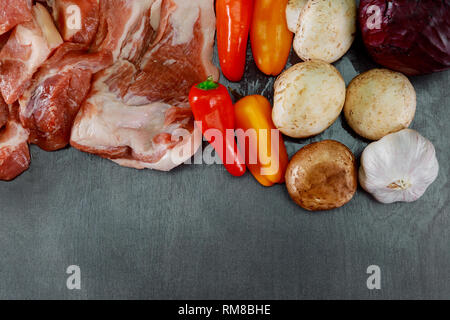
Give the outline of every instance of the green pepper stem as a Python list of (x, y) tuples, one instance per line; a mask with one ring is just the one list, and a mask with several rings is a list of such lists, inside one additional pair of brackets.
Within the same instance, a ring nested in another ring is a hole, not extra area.
[(217, 89), (219, 86), (220, 85), (213, 80), (213, 76), (209, 76), (207, 80), (197, 85), (197, 89), (198, 88), (202, 90), (206, 90), (205, 91)]

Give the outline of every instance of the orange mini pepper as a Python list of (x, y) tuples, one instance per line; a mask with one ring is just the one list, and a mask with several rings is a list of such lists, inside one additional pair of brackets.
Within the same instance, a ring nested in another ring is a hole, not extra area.
[[(270, 102), (264, 97), (260, 95), (252, 95), (244, 98), (237, 102), (235, 106), (236, 124), (236, 132), (240, 146), (245, 146), (245, 154), (247, 167), (258, 182), (264, 186), (271, 186), (277, 183), (283, 183), (289, 160), (286, 148), (281, 134), (272, 122), (272, 108)], [(253, 160), (252, 155), (256, 156)]]
[(288, 60), (292, 44), (293, 37), (293, 33), (289, 31), (287, 24), (286, 11), (288, 0), (255, 0), (252, 24), (250, 33), (251, 43), (254, 59), (259, 69), (265, 74), (275, 76), (280, 74), (283, 70)]

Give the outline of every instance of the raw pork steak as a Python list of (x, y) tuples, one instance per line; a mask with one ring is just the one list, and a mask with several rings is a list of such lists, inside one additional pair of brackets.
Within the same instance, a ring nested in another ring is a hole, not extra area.
[(8, 108), (8, 107), (1, 97), (0, 98), (0, 129), (1, 129), (6, 125), (8, 118), (9, 113)]
[[(28, 132), (23, 128), (18, 119), (17, 114), (17, 105), (11, 106), (8, 107), (0, 96), (0, 180), (4, 180), (8, 181), (13, 179), (28, 169), (30, 162), (30, 157), (29, 148), (27, 143), (28, 137)], [(3, 121), (6, 116), (7, 122)]]
[(112, 66), (98, 73), (95, 77), (93, 87), (78, 115), (72, 130), (71, 144), (78, 149), (108, 158), (123, 166), (138, 168), (150, 168), (160, 170), (170, 170), (179, 165), (192, 156), (201, 142), (201, 135), (194, 128), (193, 118), (188, 102), (188, 93), (191, 86), (211, 76), (218, 79), (218, 69), (211, 64), (215, 27), (214, 0), (145, 0), (141, 1), (121, 0), (105, 0), (101, 2), (100, 26), (93, 50), (99, 51), (106, 50), (111, 52), (115, 61)]
[[(22, 126), (18, 118), (17, 111), (18, 105), (8, 106), (0, 94), (0, 180), (4, 180), (8, 181), (13, 179), (29, 168), (30, 160), (30, 155), (27, 142), (28, 138), (28, 132)], [(7, 37), (10, 33), (0, 35), (0, 50), (2, 49), (6, 42)]]
[(86, 97), (91, 87), (91, 80), (93, 74), (111, 65), (113, 56), (108, 52), (88, 53), (85, 45), (66, 42), (62, 45), (50, 59), (46, 61), (33, 78), (30, 86), (20, 99), (20, 118), (22, 123), (30, 132), (30, 143), (36, 144), (44, 150), (53, 151), (66, 147), (69, 143), (72, 125), (82, 103)]
[(24, 22), (32, 20), (31, 7), (31, 0), (0, 0), (0, 35), (10, 30), (17, 25)]
[(100, 5), (98, 0), (49, 0), (48, 2), (52, 9), (54, 19), (64, 41), (77, 43), (90, 44), (93, 40), (97, 31), (99, 22)]
[(7, 42), (0, 53), (0, 89), (6, 103), (11, 104), (17, 100), (28, 86), (33, 75), (56, 48), (60, 46), (63, 42), (54, 24), (50, 15), (43, 5), (37, 3), (32, 9), (33, 16), (32, 20), (17, 25)]

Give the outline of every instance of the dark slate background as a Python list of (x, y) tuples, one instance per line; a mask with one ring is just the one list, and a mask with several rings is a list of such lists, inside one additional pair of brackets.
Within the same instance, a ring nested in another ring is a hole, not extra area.
[[(93, 299), (332, 299), (450, 298), (450, 245), (449, 174), (450, 134), (449, 89), (450, 71), (411, 79), (417, 91), (418, 105), (416, 118), (412, 126), (435, 144), (441, 168), (439, 178), (419, 201), (409, 204), (381, 205), (360, 189), (354, 199), (345, 207), (331, 212), (310, 214), (296, 206), (290, 199), (284, 185), (267, 189), (261, 186), (248, 174), (242, 178), (233, 178), (220, 166), (183, 166), (169, 173), (133, 170), (120, 167), (106, 160), (71, 149), (49, 154), (32, 147), (32, 165), (28, 171), (13, 182), (0, 182), (0, 298)], [(326, 132), (312, 139), (286, 141), (291, 155), (309, 142), (334, 139), (347, 145), (359, 157), (367, 143), (353, 134), (341, 118)], [(274, 78), (266, 77), (255, 68), (249, 49), (249, 62), (244, 81), (238, 84), (224, 83), (241, 95), (261, 93), (272, 99)], [(348, 83), (354, 76), (375, 66), (367, 56), (359, 39), (350, 52), (336, 64)], [(79, 292), (66, 289), (66, 268), (73, 264), (81, 266), (82, 288)], [(382, 272), (382, 290), (370, 291), (366, 286), (368, 265), (379, 265)], [(288, 65), (299, 62), (293, 53)]]

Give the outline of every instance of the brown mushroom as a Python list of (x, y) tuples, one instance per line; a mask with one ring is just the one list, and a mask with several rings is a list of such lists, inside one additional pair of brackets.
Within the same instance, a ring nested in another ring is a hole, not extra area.
[(315, 211), (328, 210), (341, 207), (350, 201), (356, 192), (357, 188), (357, 169), (355, 157), (351, 151), (344, 145), (339, 142), (331, 140), (327, 140), (320, 142), (311, 144), (298, 151), (290, 161), (286, 174), (286, 183), (288, 191), (292, 199), (300, 206), (310, 211)]

